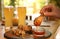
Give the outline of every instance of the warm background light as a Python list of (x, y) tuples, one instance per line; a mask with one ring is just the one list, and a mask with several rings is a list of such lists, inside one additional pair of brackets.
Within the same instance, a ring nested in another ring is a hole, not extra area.
[[(33, 14), (39, 11), (39, 9), (40, 9), (45, 5), (46, 1), (47, 0), (15, 0), (15, 6), (19, 6), (22, 7), (23, 6), (27, 8), (27, 14)], [(11, 0), (4, 0), (4, 6), (8, 6), (10, 2), (9, 1)]]

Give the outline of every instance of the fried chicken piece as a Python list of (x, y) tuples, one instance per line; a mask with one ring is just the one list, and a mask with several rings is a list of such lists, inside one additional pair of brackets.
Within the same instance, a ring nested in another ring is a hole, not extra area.
[(37, 17), (36, 19), (35, 17), (34, 24), (36, 26), (40, 26), (42, 21), (44, 17), (42, 14), (41, 16)]
[(26, 34), (32, 34), (33, 33), (32, 30), (32, 26), (28, 25), (26, 26), (25, 26), (24, 30)]

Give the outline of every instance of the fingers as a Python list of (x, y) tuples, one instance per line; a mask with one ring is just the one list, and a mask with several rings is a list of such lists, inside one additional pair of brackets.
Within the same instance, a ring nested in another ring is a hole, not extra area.
[(48, 6), (44, 6), (40, 11), (40, 14), (45, 14), (43, 15), (48, 16), (52, 15), (51, 11), (52, 12), (54, 8), (54, 5), (46, 5)]
[(53, 17), (60, 17), (60, 7), (59, 9), (56, 5), (55, 7), (52, 3), (52, 5), (48, 5), (43, 7), (40, 11), (40, 14), (43, 14), (44, 16)]
[(50, 12), (45, 12), (44, 15), (49, 17), (53, 17), (54, 14)]
[(45, 6), (40, 10), (40, 14), (44, 14), (45, 9), (43, 9), (47, 6)]

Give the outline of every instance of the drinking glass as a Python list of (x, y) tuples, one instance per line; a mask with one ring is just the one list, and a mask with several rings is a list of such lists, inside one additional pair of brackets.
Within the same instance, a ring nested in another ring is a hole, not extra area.
[(13, 7), (4, 7), (4, 12), (5, 22), (5, 26), (6, 28), (4, 29), (9, 29), (12, 25), (12, 21), (13, 17), (14, 9)]
[(26, 25), (26, 21), (25, 23), (26, 17), (26, 7), (19, 7), (17, 8), (18, 14), (18, 25)]

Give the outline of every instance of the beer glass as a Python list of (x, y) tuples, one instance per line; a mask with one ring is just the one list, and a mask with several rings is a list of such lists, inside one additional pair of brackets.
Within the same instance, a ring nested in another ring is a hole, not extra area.
[(18, 25), (26, 25), (25, 21), (26, 19), (26, 7), (19, 7), (17, 8), (18, 14)]
[(13, 17), (14, 9), (13, 7), (4, 7), (4, 13), (5, 21), (5, 25), (6, 29), (9, 29), (12, 25), (12, 21)]

